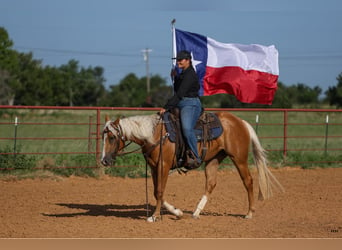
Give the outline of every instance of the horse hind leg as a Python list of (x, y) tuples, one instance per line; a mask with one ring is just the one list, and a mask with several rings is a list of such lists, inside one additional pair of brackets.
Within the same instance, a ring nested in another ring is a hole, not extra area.
[(255, 211), (254, 204), (253, 184), (253, 180), (249, 170), (247, 161), (240, 163), (237, 162), (232, 159), (234, 163), (234, 164), (238, 170), (240, 176), (243, 182), (243, 183), (248, 195), (249, 208), (248, 212), (245, 216), (245, 218), (250, 219)]
[(219, 163), (224, 157), (222, 154), (222, 159), (218, 158), (212, 160), (206, 165), (205, 170), (206, 183), (205, 186), (205, 193), (202, 197), (195, 210), (192, 216), (196, 219), (199, 219), (201, 211), (203, 210), (208, 200), (209, 196), (212, 192), (216, 186), (217, 180), (217, 172)]

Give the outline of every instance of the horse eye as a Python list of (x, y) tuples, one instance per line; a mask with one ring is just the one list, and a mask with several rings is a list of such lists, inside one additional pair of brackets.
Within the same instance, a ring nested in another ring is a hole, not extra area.
[(108, 135), (108, 138), (111, 143), (115, 140), (115, 136), (111, 134), (112, 135)]

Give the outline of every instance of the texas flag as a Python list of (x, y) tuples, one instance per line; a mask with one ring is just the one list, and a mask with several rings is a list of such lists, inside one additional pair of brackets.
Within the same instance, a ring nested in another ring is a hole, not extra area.
[(173, 50), (175, 54), (179, 51), (186, 50), (192, 54), (192, 63), (196, 71), (199, 78), (201, 87), (200, 86), (199, 96), (206, 96), (223, 93), (234, 95), (240, 102), (247, 103), (272, 104), (273, 99), (277, 88), (277, 82), (279, 74), (278, 59), (278, 51), (273, 45), (269, 46), (264, 46), (255, 44), (247, 45), (221, 43), (205, 36), (176, 29), (174, 35)]

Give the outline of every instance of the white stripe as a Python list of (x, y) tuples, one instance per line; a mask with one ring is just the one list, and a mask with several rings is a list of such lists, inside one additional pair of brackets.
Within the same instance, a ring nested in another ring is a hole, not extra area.
[(270, 73), (275, 75), (279, 75), (278, 56), (278, 52), (274, 45), (268, 46), (264, 46), (256, 44), (247, 45), (222, 43), (208, 37), (207, 38), (208, 58), (207, 62), (207, 66), (218, 68), (226, 66), (235, 66), (240, 67), (245, 70), (255, 70), (263, 72)]

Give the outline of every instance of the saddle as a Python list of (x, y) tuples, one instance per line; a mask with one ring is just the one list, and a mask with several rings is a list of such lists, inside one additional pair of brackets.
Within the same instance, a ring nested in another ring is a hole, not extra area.
[[(185, 164), (187, 155), (188, 148), (183, 136), (181, 127), (179, 109), (175, 108), (170, 112), (165, 112), (162, 117), (165, 124), (166, 129), (170, 141), (175, 143), (177, 164), (176, 168), (181, 167)], [(208, 142), (217, 138), (222, 134), (223, 130), (221, 123), (219, 119), (215, 113), (208, 112), (202, 112), (202, 113), (197, 121), (194, 129), (197, 141), (201, 143), (202, 147), (202, 151), (200, 153), (200, 157), (204, 160), (207, 150), (207, 142)]]

